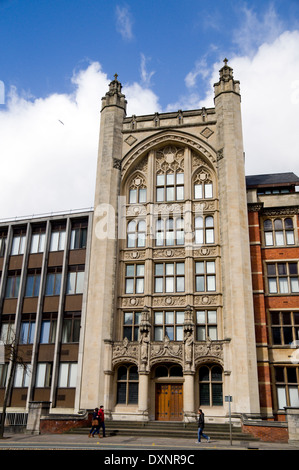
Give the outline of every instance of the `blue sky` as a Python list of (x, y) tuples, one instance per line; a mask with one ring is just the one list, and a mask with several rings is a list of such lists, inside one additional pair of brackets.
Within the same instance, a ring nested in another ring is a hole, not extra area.
[(115, 73), (118, 74), (128, 101), (128, 114), (140, 114), (213, 106), (213, 83), (218, 79), (218, 71), (225, 56), (234, 70), (234, 75), (241, 83), (244, 144), (247, 174), (289, 171), (299, 174), (298, 110), (299, 102), (299, 0), (250, 1), (154, 0), (109, 1), (98, 0), (0, 0), (0, 80), (5, 92), (0, 93), (0, 141), (1, 175), (3, 195), (0, 199), (0, 218), (11, 217), (92, 206), (100, 114), (100, 101)]

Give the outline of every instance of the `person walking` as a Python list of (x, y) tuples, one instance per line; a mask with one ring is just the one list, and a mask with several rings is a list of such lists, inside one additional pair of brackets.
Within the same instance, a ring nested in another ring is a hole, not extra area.
[(210, 441), (210, 437), (203, 433), (204, 425), (204, 414), (201, 409), (198, 409), (198, 415), (199, 413), (198, 422), (198, 441), (196, 441), (196, 443), (200, 443), (201, 441), (201, 437), (202, 437), (206, 438), (208, 442)]
[(105, 434), (105, 428), (104, 413), (104, 409), (103, 405), (101, 405), (99, 411), (98, 415), (99, 421), (99, 431), (101, 427), (103, 430), (103, 438), (106, 437)]
[(95, 408), (92, 415), (92, 426), (89, 432), (89, 436), (87, 437), (94, 437), (95, 432), (96, 433), (99, 434), (99, 421), (98, 417), (99, 413), (99, 409), (97, 408)]

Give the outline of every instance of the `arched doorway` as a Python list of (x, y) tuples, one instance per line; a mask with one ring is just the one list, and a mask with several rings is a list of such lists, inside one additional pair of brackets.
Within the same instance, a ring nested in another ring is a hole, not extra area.
[(183, 384), (182, 380), (183, 374), (181, 366), (175, 365), (158, 365), (154, 372), (155, 382), (155, 419), (159, 421), (183, 421)]

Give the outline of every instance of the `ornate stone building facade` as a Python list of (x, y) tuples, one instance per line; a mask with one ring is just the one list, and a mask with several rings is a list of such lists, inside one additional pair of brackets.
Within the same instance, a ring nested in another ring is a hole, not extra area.
[[(74, 414), (104, 404), (106, 419), (144, 421), (194, 421), (198, 406), (204, 408), (207, 420), (216, 422), (228, 419), (228, 397), (232, 397), (231, 409), (235, 418), (243, 416), (266, 420), (285, 419), (285, 408), (299, 406), (299, 360), (298, 353), (299, 329), (299, 248), (298, 237), (299, 179), (291, 173), (245, 177), (239, 83), (225, 60), (214, 88), (214, 108), (126, 117), (126, 100), (116, 75), (102, 101), (101, 121), (94, 207), (92, 211), (0, 223), (0, 333), (6, 352), (0, 361), (0, 406), (4, 399), (9, 377), (14, 379), (7, 401), (10, 412), (27, 411), (31, 402), (49, 402), (51, 415)], [(14, 370), (8, 355), (12, 332), (27, 373), (18, 367)]]
[(126, 117), (126, 102), (116, 75), (102, 103), (102, 109), (88, 295), (81, 400), (81, 406), (88, 409), (103, 400), (106, 412), (112, 419), (157, 420), (193, 420), (199, 405), (208, 407), (207, 415), (227, 416), (226, 395), (233, 396), (233, 409), (239, 413), (256, 414), (260, 413), (251, 275), (239, 84), (233, 77), (233, 73), (226, 60), (215, 88), (215, 108), (153, 115)]

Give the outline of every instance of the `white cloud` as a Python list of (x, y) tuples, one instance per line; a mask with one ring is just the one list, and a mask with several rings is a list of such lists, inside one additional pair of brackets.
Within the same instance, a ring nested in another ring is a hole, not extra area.
[[(31, 97), (23, 96), (23, 92), (13, 88), (9, 92), (6, 109), (0, 112), (0, 133), (1, 177), (0, 218), (31, 216), (43, 213), (72, 210), (92, 207), (94, 203), (94, 192), (98, 147), (100, 121), (101, 99), (109, 89), (109, 81), (98, 62), (93, 62), (85, 69), (74, 73), (72, 80), (74, 90), (72, 94), (53, 94), (44, 99), (35, 99)], [(128, 100), (128, 113), (135, 114), (151, 113), (159, 109), (158, 100), (153, 92), (136, 84), (126, 86), (124, 91)]]
[(117, 5), (116, 8), (116, 28), (123, 38), (123, 39), (130, 40), (133, 38), (132, 26), (133, 22), (131, 14), (128, 6), (125, 6), (121, 7)]
[(205, 79), (209, 76), (210, 72), (210, 70), (207, 64), (207, 62), (206, 58), (202, 58), (201, 60), (196, 61), (195, 65), (193, 70), (189, 72), (185, 78), (185, 83), (187, 87), (187, 88), (191, 88), (195, 86), (197, 77), (199, 76)]
[(148, 60), (142, 52), (141, 55), (141, 75), (142, 83), (149, 88), (152, 76), (156, 73), (154, 71), (148, 72), (146, 66), (147, 60)]
[[(299, 175), (299, 135), (298, 131), (299, 95), (299, 31), (290, 32), (286, 31), (271, 43), (264, 43), (253, 57), (235, 57), (228, 63), (234, 70), (234, 76), (240, 83), (242, 100), (241, 104), (242, 112), (244, 148), (246, 156), (246, 173), (251, 174), (285, 172), (292, 171)], [(215, 81), (215, 75), (211, 81)]]
[(272, 3), (270, 3), (266, 10), (259, 15), (251, 8), (248, 8), (246, 4), (239, 7), (239, 12), (240, 16), (243, 20), (238, 28), (232, 31), (232, 40), (238, 47), (240, 52), (247, 55), (255, 53), (256, 49), (262, 44), (267, 42), (272, 43), (284, 30), (284, 26), (283, 22), (278, 16)]
[[(246, 157), (245, 164), (246, 174), (256, 174), (294, 171), (299, 177), (299, 134), (298, 130), (299, 96), (299, 31), (285, 31), (271, 42), (265, 42), (253, 54), (252, 49), (249, 55), (236, 55), (227, 63), (234, 69), (234, 78), (240, 81), (244, 148)], [(209, 90), (205, 97), (201, 97), (195, 88), (173, 105), (169, 106), (169, 109), (188, 109), (214, 106), (214, 95), (213, 84), (219, 80), (219, 70), (223, 65), (222, 61), (212, 64), (209, 81), (210, 85)]]
[(138, 83), (134, 83), (132, 84), (124, 85), (123, 91), (126, 97), (127, 103), (127, 115), (142, 115), (151, 114), (157, 112), (162, 112), (159, 102), (158, 98), (152, 90), (145, 88)]

